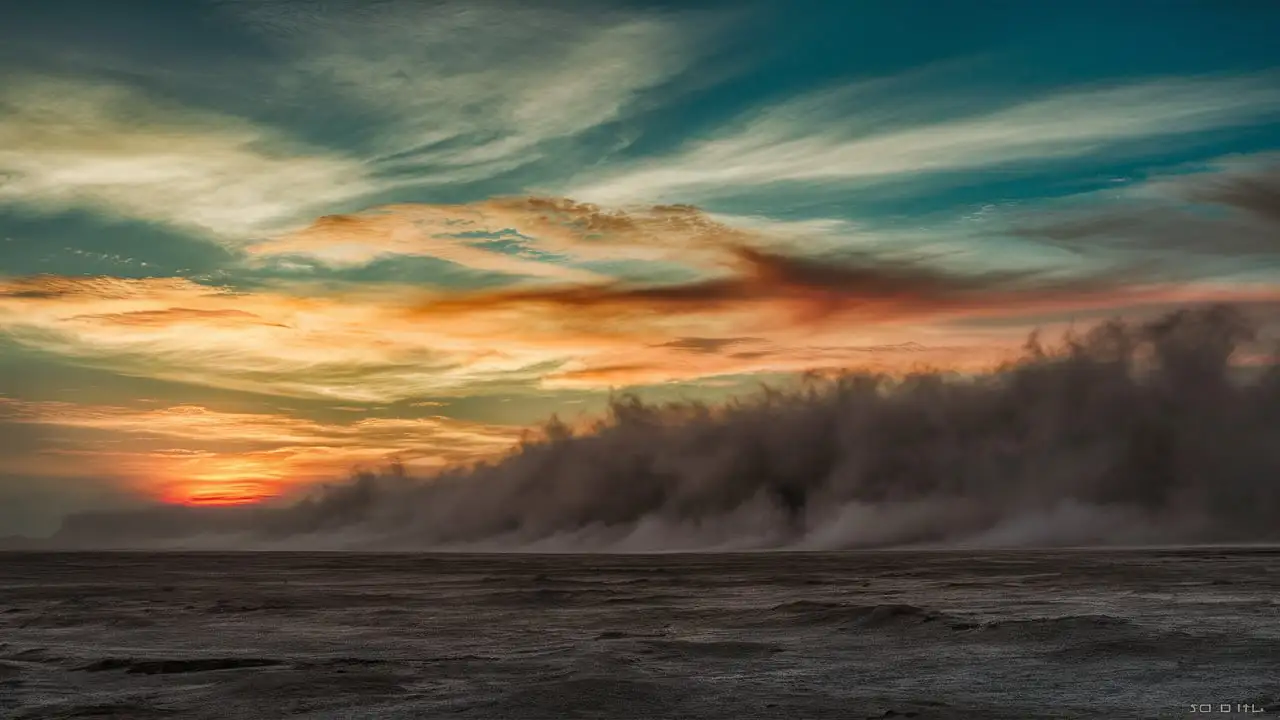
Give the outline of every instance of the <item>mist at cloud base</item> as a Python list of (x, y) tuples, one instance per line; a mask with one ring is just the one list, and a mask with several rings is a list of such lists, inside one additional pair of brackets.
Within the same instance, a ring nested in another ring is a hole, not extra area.
[[(978, 547), (1280, 541), (1280, 361), (1263, 352), (1245, 315), (1228, 307), (1181, 310), (1144, 325), (1111, 321), (1045, 349), (1033, 335), (1021, 360), (979, 377), (921, 373), (903, 379), (853, 372), (835, 379), (816, 379), (793, 391), (770, 390), (717, 407), (692, 404), (651, 405), (627, 395), (614, 400), (608, 418), (577, 432), (556, 420), (500, 461), (423, 478), (409, 478), (395, 468), (329, 487), (287, 508), (163, 508), (73, 515), (50, 541), (59, 547), (104, 548), (306, 549), (576, 552), (863, 548), (907, 546)], [(1262, 360), (1241, 377), (1239, 361), (1246, 352)]]

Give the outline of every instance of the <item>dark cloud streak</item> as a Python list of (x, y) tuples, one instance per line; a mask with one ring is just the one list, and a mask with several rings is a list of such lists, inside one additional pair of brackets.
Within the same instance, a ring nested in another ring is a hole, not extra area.
[[(1276, 226), (1280, 232), (1280, 161), (1255, 173), (1230, 175), (1209, 180), (1199, 186), (1193, 186), (1187, 194), (1192, 201), (1215, 203), (1242, 210)], [(1278, 235), (1276, 248), (1280, 251), (1280, 237)]]
[(706, 337), (686, 337), (657, 345), (655, 347), (670, 348), (695, 353), (713, 354), (738, 345), (760, 342), (759, 338), (743, 337), (715, 338)]
[(1177, 253), (1228, 263), (1244, 261), (1280, 262), (1280, 160), (1260, 167), (1228, 170), (1185, 176), (1159, 182), (1156, 197), (1137, 198), (1122, 206), (1107, 206), (1027, 218), (1015, 227), (1015, 234), (1048, 242), (1077, 252), (1096, 251), (1140, 252), (1148, 266), (1167, 276), (1205, 272), (1205, 265), (1190, 267)]
[(536, 308), (604, 316), (643, 313), (694, 314), (717, 311), (778, 307), (791, 310), (797, 323), (818, 322), (853, 310), (888, 318), (956, 312), (973, 309), (1014, 307), (1092, 297), (1123, 297), (1125, 285), (1140, 278), (1130, 271), (1087, 277), (1056, 277), (1049, 272), (1011, 271), (962, 274), (930, 267), (921, 263), (852, 254), (826, 258), (804, 257), (737, 245), (725, 249), (733, 274), (681, 284), (639, 286), (616, 283), (509, 290), (429, 299), (412, 310), (421, 317), (499, 310)]

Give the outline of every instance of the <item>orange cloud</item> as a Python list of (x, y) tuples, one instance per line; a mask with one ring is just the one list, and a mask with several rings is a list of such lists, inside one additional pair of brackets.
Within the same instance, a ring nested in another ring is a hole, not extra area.
[(53, 301), (74, 301), (78, 300), (107, 301), (147, 300), (166, 297), (216, 297), (230, 295), (229, 290), (199, 284), (182, 278), (153, 278), (129, 279), (106, 276), (89, 277), (42, 274), (33, 276), (0, 278), (0, 300)]
[[(1140, 273), (1068, 277), (1040, 271), (958, 272), (934, 264), (865, 254), (806, 256), (787, 249), (799, 239), (731, 228), (690, 207), (669, 205), (623, 214), (569, 201), (523, 198), (490, 201), (472, 206), (400, 206), (392, 215), (399, 222), (415, 213), (432, 216), (455, 234), (503, 226), (507, 217), (542, 246), (589, 253), (646, 248), (701, 268), (690, 281), (645, 283), (595, 279), (451, 294), (391, 283), (363, 286), (282, 281), (251, 291), (235, 291), (179, 279), (68, 278), (53, 276), (0, 279), (0, 330), (15, 340), (79, 362), (130, 374), (233, 390), (361, 404), (546, 386), (600, 387), (765, 372), (789, 372), (847, 364), (906, 367), (920, 362), (919, 354), (862, 350), (915, 342), (930, 348), (929, 362), (966, 368), (995, 358), (994, 348), (1016, 347), (1024, 333), (1043, 319), (1078, 313), (1135, 311), (1203, 301), (1277, 302), (1277, 287), (1158, 282)], [(697, 358), (678, 345), (686, 338), (702, 338)], [(729, 347), (731, 338), (756, 338), (761, 347)]]
[(158, 326), (196, 324), (221, 324), (238, 326), (260, 324), (278, 327), (288, 327), (278, 323), (270, 323), (255, 314), (241, 310), (230, 309), (208, 310), (176, 307), (162, 310), (142, 310), (118, 313), (74, 316), (71, 320), (139, 326)]
[[(608, 211), (594, 205), (556, 198), (510, 197), (456, 205), (401, 204), (384, 206), (354, 214), (324, 216), (305, 228), (251, 245), (246, 250), (255, 257), (302, 255), (333, 265), (359, 265), (387, 255), (428, 256), (451, 261), (474, 269), (578, 282), (601, 281), (601, 275), (538, 256), (539, 252), (582, 261), (673, 260), (702, 264), (719, 257), (721, 248), (730, 243), (744, 243), (750, 236), (760, 243), (765, 237), (717, 222), (695, 207), (678, 205), (655, 206), (625, 211)], [(518, 239), (524, 246), (524, 254), (514, 255), (487, 250), (472, 244), (493, 239), (492, 235)]]
[(767, 342), (734, 347), (730, 352), (715, 350), (690, 350), (668, 344), (653, 347), (640, 351), (599, 358), (597, 364), (553, 373), (546, 378), (547, 385), (569, 388), (586, 388), (604, 386), (621, 387), (664, 383), (676, 380), (759, 373), (775, 374), (832, 371), (856, 368), (873, 372), (895, 373), (925, 367), (942, 367), (959, 370), (976, 370), (996, 365), (1011, 354), (1011, 345), (977, 346), (925, 346), (909, 342), (895, 345), (814, 347), (810, 346), (780, 347)]

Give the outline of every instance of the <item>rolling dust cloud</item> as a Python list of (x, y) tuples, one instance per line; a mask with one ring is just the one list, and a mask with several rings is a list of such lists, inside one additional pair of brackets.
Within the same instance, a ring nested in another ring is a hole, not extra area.
[(809, 380), (790, 390), (771, 389), (715, 407), (696, 403), (650, 404), (628, 394), (614, 398), (606, 418), (587, 428), (573, 428), (555, 419), (500, 460), (417, 479), (395, 466), (330, 486), (288, 507), (195, 508), (159, 507), (137, 511), (84, 513), (67, 517), (50, 544), (78, 548), (304, 549), (571, 552), (620, 552), (917, 547), (1003, 547), (1280, 541), (1280, 363), (1241, 309), (1216, 306), (1181, 310), (1145, 323), (1106, 322), (1047, 346), (1033, 334), (1019, 360), (977, 377), (927, 371), (899, 378), (859, 372)]

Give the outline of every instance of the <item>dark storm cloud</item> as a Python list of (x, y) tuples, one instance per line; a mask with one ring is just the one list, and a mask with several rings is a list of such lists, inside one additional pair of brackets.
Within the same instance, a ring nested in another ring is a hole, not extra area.
[(536, 550), (653, 550), (796, 547), (835, 548), (911, 545), (1039, 545), (1144, 542), (1252, 541), (1280, 539), (1272, 514), (1280, 502), (1280, 355), (1258, 343), (1246, 317), (1229, 307), (1183, 310), (1141, 325), (1105, 323), (1053, 349), (1032, 341), (1020, 363), (968, 380), (926, 372), (896, 383), (865, 372), (713, 408), (698, 404), (650, 405), (629, 397), (616, 398), (609, 418), (584, 433), (552, 421), (541, 440), (530, 440), (503, 460), (416, 481), (397, 472), (359, 477), (288, 507), (235, 510), (208, 520), (172, 507), (122, 515), (76, 517), (53, 542), (68, 545)]
[[(133, 508), (137, 512), (149, 514), (149, 510), (137, 510), (145, 501), (123, 489), (122, 479), (104, 475), (90, 475), (52, 476), (45, 474), (0, 471), (0, 549), (4, 548), (6, 537), (24, 535), (30, 537), (46, 536), (58, 529), (65, 517), (79, 513), (91, 514), (107, 510)], [(29, 426), (23, 429), (19, 424), (0, 421), (0, 435), (7, 436), (14, 442), (0, 442), (0, 452), (11, 458), (18, 452), (14, 447), (20, 438), (46, 445), (49, 438), (44, 435), (33, 437), (34, 430)]]

